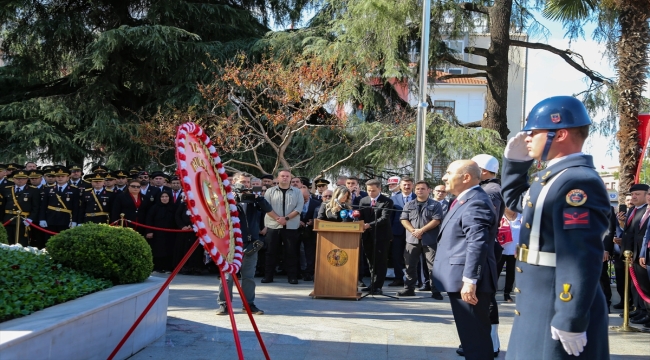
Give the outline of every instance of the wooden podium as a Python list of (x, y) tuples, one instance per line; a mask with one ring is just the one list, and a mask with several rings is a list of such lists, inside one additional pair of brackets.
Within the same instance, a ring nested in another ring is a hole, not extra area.
[(360, 237), (364, 230), (364, 225), (363, 221), (355, 222), (334, 222), (315, 220), (314, 229), (317, 233), (316, 258), (315, 264), (314, 289), (310, 296), (317, 298), (332, 298), (359, 299), (362, 295), (357, 291), (358, 269), (359, 265)]

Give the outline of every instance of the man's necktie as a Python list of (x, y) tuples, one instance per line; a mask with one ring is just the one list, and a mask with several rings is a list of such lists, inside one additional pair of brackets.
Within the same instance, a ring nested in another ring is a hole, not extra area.
[(454, 207), (457, 202), (457, 199), (454, 199), (454, 200), (451, 204), (449, 208), (450, 211), (453, 207)]
[(177, 200), (178, 193), (176, 190), (174, 193), (174, 202), (178, 201)]
[(376, 201), (377, 200), (373, 199), (371, 201), (371, 207), (374, 207), (376, 205)]
[(639, 225), (640, 229), (641, 228), (647, 219), (650, 214), (650, 206), (646, 206), (646, 210)]
[(637, 209), (636, 207), (635, 207), (629, 217), (626, 223), (626, 226), (629, 226), (631, 223), (636, 213)]

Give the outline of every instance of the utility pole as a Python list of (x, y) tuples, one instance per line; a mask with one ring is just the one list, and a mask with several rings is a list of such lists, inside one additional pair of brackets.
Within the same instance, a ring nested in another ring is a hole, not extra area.
[(423, 10), (421, 44), (420, 55), (419, 82), (419, 92), (416, 134), (415, 175), (416, 180), (424, 180), (425, 160), (425, 147), (426, 133), (425, 129), (428, 104), (427, 101), (427, 82), (428, 70), (429, 48), (430, 18), (430, 0), (422, 0)]

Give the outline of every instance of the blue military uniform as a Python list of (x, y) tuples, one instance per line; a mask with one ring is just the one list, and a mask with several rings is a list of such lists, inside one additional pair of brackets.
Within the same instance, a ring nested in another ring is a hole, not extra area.
[[(508, 208), (522, 213), (522, 223), (517, 254), (516, 273), (516, 304), (515, 317), (506, 358), (511, 359), (576, 359), (565, 351), (561, 342), (551, 338), (551, 326), (559, 330), (575, 333), (586, 332), (587, 342), (583, 352), (576, 358), (592, 359), (609, 359), (607, 304), (599, 283), (604, 249), (603, 238), (609, 222), (610, 208), (608, 195), (603, 183), (594, 169), (592, 157), (581, 153), (576, 153), (552, 161), (547, 168), (540, 171), (529, 178), (527, 174), (534, 161), (516, 161), (503, 158), (502, 185), (504, 199)], [(535, 231), (534, 215), (541, 210), (539, 229)], [(563, 119), (564, 113), (551, 113), (553, 120)], [(542, 204), (538, 204), (541, 192), (547, 192)], [(539, 258), (532, 250), (538, 242)], [(536, 232), (540, 235), (537, 241), (534, 236)]]

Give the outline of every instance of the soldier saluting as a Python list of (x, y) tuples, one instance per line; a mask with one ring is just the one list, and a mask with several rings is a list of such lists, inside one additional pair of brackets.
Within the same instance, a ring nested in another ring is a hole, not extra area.
[(14, 244), (16, 237), (21, 245), (28, 246), (29, 242), (28, 232), (30, 222), (39, 220), (39, 213), (40, 197), (38, 189), (27, 185), (28, 176), (28, 172), (23, 170), (15, 170), (12, 175), (13, 185), (7, 185), (2, 189), (4, 205), (4, 214), (3, 223), (12, 220), (6, 227), (9, 242)]
[[(76, 226), (78, 216), (80, 191), (78, 187), (69, 183), (70, 171), (64, 167), (55, 167), (53, 174), (54, 174), (56, 181), (55, 185), (46, 189), (43, 199), (43, 203), (40, 209), (40, 221), (39, 226), (58, 233), (59, 232)], [(50, 236), (49, 233), (45, 240), (46, 244)]]
[[(516, 311), (506, 359), (572, 359), (576, 356), (587, 359), (609, 359), (608, 334), (608, 313), (605, 298), (599, 284), (604, 251), (603, 238), (609, 224), (610, 208), (608, 195), (603, 183), (594, 168), (592, 157), (582, 153), (582, 147), (588, 135), (591, 121), (583, 104), (573, 97), (559, 96), (543, 100), (532, 109), (522, 132), (510, 139), (505, 149), (502, 174), (502, 188), (506, 206), (522, 214), (522, 224), (517, 252), (516, 275)], [(532, 176), (532, 182), (528, 181), (527, 173), (534, 160), (547, 161), (547, 167)]]
[(81, 201), (79, 223), (109, 223), (111, 207), (112, 205), (113, 192), (104, 188), (104, 178), (99, 174), (90, 174), (83, 179), (91, 182), (92, 187), (84, 190), (81, 197)]

